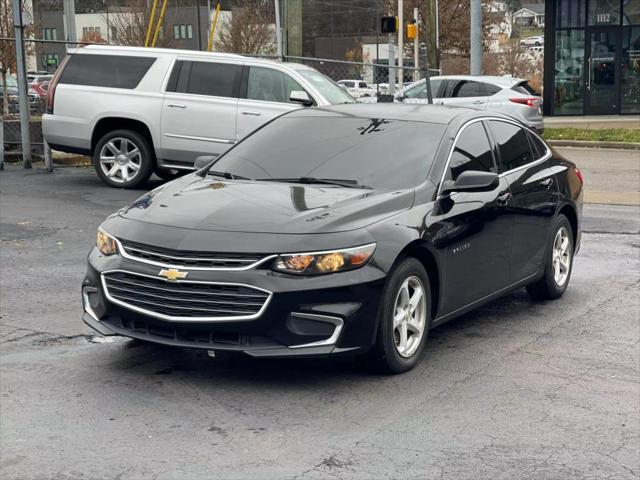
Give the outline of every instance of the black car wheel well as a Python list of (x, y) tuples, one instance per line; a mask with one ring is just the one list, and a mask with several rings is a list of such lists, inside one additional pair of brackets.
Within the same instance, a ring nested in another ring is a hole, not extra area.
[(577, 221), (577, 217), (576, 213), (574, 209), (571, 205), (565, 205), (560, 209), (559, 214), (562, 214), (566, 216), (571, 226), (573, 236), (574, 248), (577, 241), (578, 228)]
[(440, 282), (438, 266), (434, 256), (429, 250), (429, 249), (419, 244), (410, 244), (401, 252), (398, 258), (414, 257), (422, 263), (429, 276), (431, 291), (431, 315), (432, 319), (437, 318), (437, 315), (439, 302)]
[(131, 130), (140, 134), (147, 139), (151, 147), (151, 151), (154, 152), (154, 146), (152, 137), (149, 129), (146, 124), (140, 121), (122, 117), (107, 117), (99, 120), (96, 124), (92, 133), (91, 146), (91, 151), (93, 152), (99, 140), (106, 134), (115, 130)]

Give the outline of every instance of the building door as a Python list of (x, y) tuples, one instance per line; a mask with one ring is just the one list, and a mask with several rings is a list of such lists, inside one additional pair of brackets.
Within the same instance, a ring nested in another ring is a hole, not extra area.
[(619, 96), (620, 75), (619, 64), (621, 52), (620, 29), (613, 27), (591, 27), (587, 29), (585, 95), (585, 113), (594, 115), (605, 114), (616, 114), (620, 113)]

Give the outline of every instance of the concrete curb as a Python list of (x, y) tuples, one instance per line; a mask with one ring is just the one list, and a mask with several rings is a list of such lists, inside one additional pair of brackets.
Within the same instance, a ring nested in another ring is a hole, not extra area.
[(572, 147), (593, 148), (605, 148), (618, 149), (633, 150), (640, 149), (640, 143), (626, 142), (598, 141), (564, 140), (553, 139), (551, 140), (547, 140), (547, 143), (552, 146)]

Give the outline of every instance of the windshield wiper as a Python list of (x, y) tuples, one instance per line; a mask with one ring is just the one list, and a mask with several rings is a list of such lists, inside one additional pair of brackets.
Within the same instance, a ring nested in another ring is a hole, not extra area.
[(231, 172), (226, 172), (214, 171), (210, 170), (206, 172), (207, 175), (211, 175), (223, 177), (223, 178), (231, 180), (249, 180), (249, 178), (242, 176), (230, 173)]
[(304, 177), (290, 178), (272, 178), (256, 179), (262, 181), (285, 182), (307, 184), (321, 184), (334, 185), (348, 188), (367, 189), (372, 189), (372, 187), (359, 184), (356, 180), (348, 179), (333, 179), (309, 177), (303, 176)]

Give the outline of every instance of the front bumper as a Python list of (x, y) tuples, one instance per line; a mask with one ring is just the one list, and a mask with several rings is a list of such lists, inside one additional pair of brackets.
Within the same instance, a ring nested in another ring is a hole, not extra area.
[(289, 357), (352, 354), (369, 350), (375, 339), (379, 301), (386, 275), (372, 262), (357, 270), (313, 277), (301, 277), (274, 272), (265, 266), (243, 271), (189, 271), (189, 279), (195, 281), (243, 284), (270, 291), (271, 295), (265, 306), (255, 318), (237, 320), (226, 318), (222, 320), (183, 319), (177, 321), (138, 311), (110, 300), (106, 284), (102, 281), (104, 272), (116, 270), (158, 277), (158, 267), (116, 255), (105, 257), (94, 248), (90, 254), (87, 272), (82, 289), (84, 311), (83, 322), (103, 335), (119, 335), (172, 346), (240, 352), (257, 357)]

